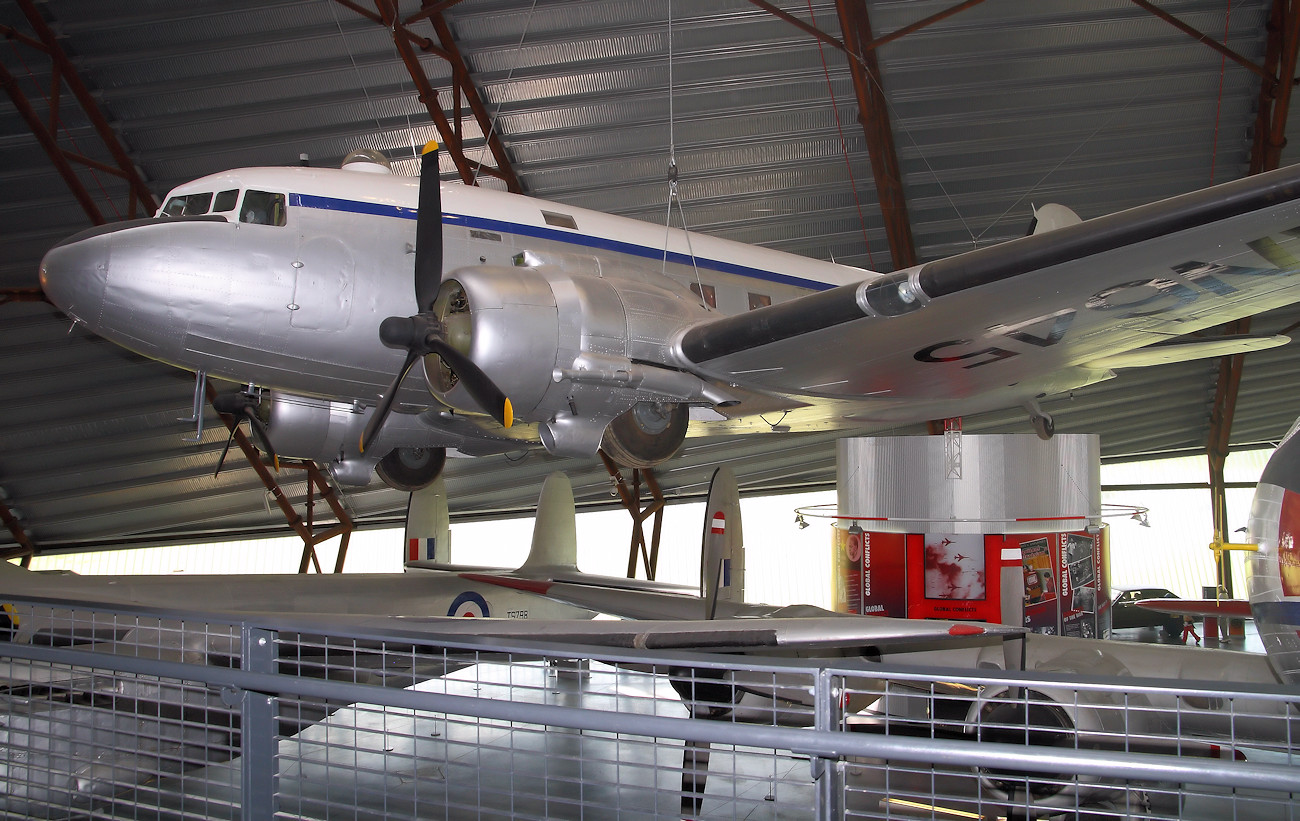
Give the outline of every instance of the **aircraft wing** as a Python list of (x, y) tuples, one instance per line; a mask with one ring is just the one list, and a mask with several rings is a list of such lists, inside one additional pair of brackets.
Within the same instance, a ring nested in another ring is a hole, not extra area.
[(1224, 600), (1202, 599), (1147, 599), (1131, 602), (1138, 607), (1170, 615), (1253, 618), (1250, 602), (1245, 600), (1230, 599)]
[(895, 645), (977, 638), (1017, 637), (1025, 632), (1024, 628), (932, 620), (907, 620), (865, 616), (841, 617), (816, 617), (757, 619), (732, 619), (551, 621), (503, 619), (396, 619), (388, 624), (401, 629), (442, 636), (464, 635), (479, 638), (523, 639), (549, 642), (562, 646), (578, 644), (616, 648), (693, 650), (804, 649)]
[[(1197, 337), (1190, 333), (1300, 300), (1300, 169), (1297, 165), (958, 255), (745, 313), (695, 325), (685, 331), (678, 344), (684, 367), (728, 384), (781, 395), (876, 400), (883, 412), (863, 411), (852, 418), (890, 420), (889, 405), (967, 400), (1017, 384), (1025, 396), (1064, 391), (1109, 377), (1110, 369), (1255, 350), (1287, 341), (1283, 338)], [(983, 409), (966, 401), (961, 412)]]
[(462, 574), (466, 580), (500, 585), (544, 596), (558, 602), (634, 621), (593, 621), (582, 624), (575, 621), (494, 626), (492, 633), (472, 630), (472, 624), (455, 630), (483, 635), (522, 637), (609, 646), (669, 649), (775, 648), (812, 650), (836, 647), (898, 645), (983, 637), (1015, 637), (1027, 632), (1024, 628), (980, 623), (900, 619), (839, 613), (808, 605), (780, 607), (719, 601), (711, 615), (706, 600), (685, 594), (471, 574)]

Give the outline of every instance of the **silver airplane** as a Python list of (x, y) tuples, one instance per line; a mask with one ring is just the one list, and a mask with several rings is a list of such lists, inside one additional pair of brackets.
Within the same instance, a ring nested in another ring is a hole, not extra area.
[[(439, 182), (436, 149), (423, 154), (420, 180), (394, 176), (377, 155), (353, 154), (341, 169), (245, 167), (176, 187), (155, 217), (89, 229), (56, 245), (41, 262), (40, 281), (49, 299), (76, 322), (125, 348), (200, 375), (227, 379), (250, 390), (222, 396), (218, 408), (270, 423), (264, 447), (328, 465), (339, 482), (365, 485), (375, 469), (388, 485), (410, 491), (437, 478), (448, 455), (480, 455), (540, 444), (553, 455), (587, 457), (601, 448), (624, 467), (651, 467), (673, 456), (687, 435), (771, 431), (776, 417), (782, 430), (857, 429), (1023, 406), (1041, 437), (1054, 429), (1039, 400), (1110, 378), (1116, 369), (1250, 351), (1285, 343), (1287, 338), (1190, 335), (1300, 298), (1300, 165), (1083, 222), (1063, 207), (1042, 208), (1031, 236), (884, 275), (511, 194)], [(406, 378), (418, 360), (424, 379)]]

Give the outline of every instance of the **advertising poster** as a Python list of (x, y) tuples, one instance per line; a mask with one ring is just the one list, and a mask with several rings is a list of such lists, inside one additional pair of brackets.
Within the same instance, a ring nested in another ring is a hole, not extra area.
[(857, 539), (851, 539), (849, 528), (832, 527), (833, 543), (833, 576), (834, 608), (840, 612), (860, 614), (862, 610), (861, 583), (861, 532), (856, 533)]
[(950, 599), (966, 601), (984, 601), (987, 597), (984, 539), (982, 534), (925, 534), (924, 539), (923, 571), (924, 575), (924, 594), (927, 599)]
[(1020, 543), (1024, 576), (1025, 602), (1025, 626), (1035, 633), (1057, 634), (1059, 613), (1058, 588), (1052, 560), (1052, 547), (1048, 536), (1037, 536)]
[(1099, 574), (1099, 551), (1096, 537), (1085, 533), (1059, 533), (1062, 568), (1062, 602), (1061, 615), (1062, 635), (1095, 639), (1098, 635), (1097, 602), (1098, 598), (1097, 585)]
[[(1000, 614), (998, 571), (989, 576), (986, 536), (982, 534), (927, 533), (909, 535), (907, 545), (909, 567), (907, 613), (908, 618), (928, 618), (981, 621), (998, 621)], [(998, 543), (994, 550), (1000, 549), (1001, 537), (993, 537)]]
[(902, 618), (907, 614), (906, 599), (905, 534), (866, 532), (863, 536), (862, 567), (862, 612), (866, 614), (883, 615)]

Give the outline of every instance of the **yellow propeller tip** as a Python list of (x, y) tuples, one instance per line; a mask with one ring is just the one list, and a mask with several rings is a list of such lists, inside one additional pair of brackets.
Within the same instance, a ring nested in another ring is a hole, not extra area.
[(364, 453), (365, 448), (364, 447), (364, 434), (358, 439), (359, 451), (360, 453)]
[(429, 140), (424, 146), (421, 152), (422, 155), (439, 149), (439, 144), (437, 140)]
[(503, 426), (507, 428), (511, 427), (513, 422), (513, 412), (511, 403), (508, 398), (504, 400), (503, 415)]

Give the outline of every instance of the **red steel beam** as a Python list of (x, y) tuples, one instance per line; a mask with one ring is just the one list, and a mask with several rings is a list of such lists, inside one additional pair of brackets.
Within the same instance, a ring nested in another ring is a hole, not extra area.
[(918, 262), (904, 195), (900, 168), (885, 96), (880, 82), (881, 74), (875, 51), (867, 47), (873, 39), (868, 13), (864, 0), (837, 0), (836, 4), (845, 42), (852, 57), (849, 64), (859, 109), (859, 118), (863, 128), (881, 208), (884, 225), (895, 270), (913, 266)]
[(1300, 15), (1296, 0), (1275, 0), (1267, 27), (1265, 67), (1268, 76), (1261, 83), (1250, 169), (1252, 175), (1279, 167), (1282, 149), (1286, 144), (1286, 127), (1297, 65), (1297, 57), (1300, 46)]
[[(51, 62), (52, 83), (48, 123), (41, 118), (9, 72), (0, 67), (0, 80), (22, 116), (91, 220), (96, 224), (104, 224), (105, 218), (73, 168), (74, 162), (123, 179), (128, 186), (127, 218), (145, 213), (151, 214), (159, 207), (156, 200), (106, 118), (32, 0), (16, 0), (35, 36), (29, 36), (9, 26), (0, 26), (0, 34), (45, 55)], [(59, 109), (62, 86), (67, 88), (84, 112), (115, 165), (100, 163), (59, 145)]]
[[(443, 14), (444, 10), (456, 4), (460, 0), (424, 0), (421, 10), (404, 20), (399, 19), (396, 0), (374, 0), (376, 12), (350, 0), (334, 0), (344, 7), (390, 30), (396, 49), (416, 87), (419, 98), (426, 108), (440, 136), (442, 143), (463, 183), (474, 186), (480, 173), (501, 179), (510, 191), (521, 194), (522, 187), (488, 114)], [(448, 63), (452, 73), (451, 104), (454, 120), (450, 120), (439, 99), (438, 93), (420, 63), (416, 49), (438, 57)], [(463, 102), (472, 112), (491, 153), (494, 165), (484, 164), (465, 155), (461, 114)], [(413, 32), (411, 24), (428, 20), (439, 42)]]
[[(1300, 30), (1300, 11), (1295, 0), (1274, 0), (1267, 26), (1266, 50), (1259, 95), (1249, 173), (1256, 174), (1278, 168), (1282, 149), (1286, 143), (1286, 125), (1296, 69)], [(1229, 524), (1227, 520), (1226, 485), (1224, 473), (1244, 363), (1244, 355), (1221, 357), (1206, 446), (1214, 536), (1216, 540), (1227, 541)], [(1231, 565), (1222, 562), (1219, 582), (1228, 596), (1234, 595)], [(1251, 320), (1247, 317), (1223, 327), (1226, 333), (1249, 333)]]
[(1207, 46), (1259, 76), (1266, 82), (1275, 81), (1274, 77), (1261, 66), (1248, 59), (1209, 36), (1182, 21), (1160, 8), (1145, 0), (1129, 0), (1134, 4), (1173, 26), (1199, 42)]
[(34, 545), (18, 519), (4, 502), (0, 499), (0, 520), (10, 532), (17, 543), (17, 547), (0, 552), (0, 561), (16, 558), (22, 558), (25, 566), (36, 551)]

